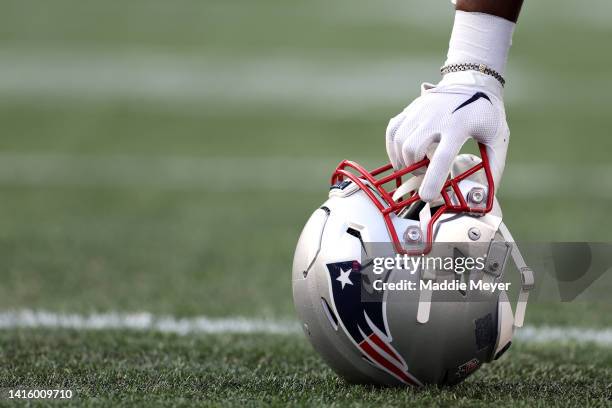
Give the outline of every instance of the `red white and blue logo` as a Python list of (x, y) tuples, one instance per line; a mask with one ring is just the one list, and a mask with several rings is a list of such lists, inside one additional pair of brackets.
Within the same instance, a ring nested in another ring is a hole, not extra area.
[(405, 361), (397, 351), (391, 346), (392, 337), (387, 324), (386, 313), (386, 303), (384, 294), (381, 290), (372, 295), (368, 294), (368, 301), (362, 301), (362, 268), (359, 262), (354, 261), (327, 264), (329, 281), (330, 295), (334, 310), (339, 320), (339, 324), (355, 345), (361, 352), (364, 359), (374, 366), (386, 372), (406, 384), (417, 386), (423, 385), (408, 372), (408, 367)]

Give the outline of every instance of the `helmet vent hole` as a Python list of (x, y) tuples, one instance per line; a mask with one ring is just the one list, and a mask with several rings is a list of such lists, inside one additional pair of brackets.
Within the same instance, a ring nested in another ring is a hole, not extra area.
[(348, 234), (353, 236), (359, 239), (360, 240), (362, 240), (362, 237), (360, 231), (356, 230), (357, 229), (351, 228), (349, 227), (346, 231)]
[(335, 314), (330, 307), (327, 301), (323, 298), (321, 298), (321, 301), (322, 307), (327, 318), (334, 330), (338, 331), (338, 320)]
[(346, 232), (350, 235), (355, 237), (359, 239), (361, 245), (363, 250), (367, 253), (365, 245), (362, 237), (361, 232), (353, 228), (349, 227)]

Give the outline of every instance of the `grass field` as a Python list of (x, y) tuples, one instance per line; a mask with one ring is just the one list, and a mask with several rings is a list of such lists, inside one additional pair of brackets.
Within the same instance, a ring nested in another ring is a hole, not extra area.
[[(148, 312), (157, 316), (226, 318), (241, 317), (294, 321), (289, 270), (297, 237), (310, 212), (325, 199), (327, 177), (337, 162), (347, 157), (372, 165), (385, 162), (384, 131), (388, 119), (415, 97), (421, 81), (435, 81), (446, 50), (452, 19), (452, 7), (443, 0), (322, 1), (220, 0), (142, 1), (0, 0), (0, 248), (0, 311), (40, 310), (59, 314), (128, 313)], [(416, 391), (345, 385), (321, 362), (301, 335), (260, 333), (170, 334), (154, 330), (31, 328), (0, 329), (0, 387), (64, 387), (76, 390), (75, 405), (207, 403), (211, 405), (336, 405), (559, 406), (612, 405), (612, 343), (517, 341), (508, 355), (455, 389)], [(519, 241), (610, 241), (612, 192), (610, 101), (612, 53), (606, 52), (612, 29), (607, 18), (612, 9), (609, 2), (532, 1), (527, 1), (511, 50), (506, 101), (513, 139), (500, 195), (506, 221)], [(600, 303), (534, 304), (528, 309), (527, 324), (600, 330), (612, 327), (612, 307), (609, 300)]]

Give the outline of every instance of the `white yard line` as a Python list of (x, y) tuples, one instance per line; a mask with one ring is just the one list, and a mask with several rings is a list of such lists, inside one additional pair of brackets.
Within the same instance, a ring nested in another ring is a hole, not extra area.
[(179, 334), (183, 335), (193, 333), (209, 334), (222, 333), (255, 333), (288, 334), (298, 333), (301, 329), (295, 321), (281, 321), (266, 319), (255, 319), (239, 317), (225, 318), (194, 317), (190, 318), (177, 318), (169, 316), (155, 316), (149, 313), (106, 313), (85, 315), (56, 313), (44, 311), (20, 310), (0, 312), (0, 329), (27, 328), (48, 328), (53, 329), (60, 328), (82, 330), (100, 330), (117, 329), (144, 330)]
[(612, 346), (612, 328), (595, 329), (591, 329), (575, 327), (561, 327), (543, 326), (537, 327), (525, 326), (517, 332), (516, 337), (522, 341), (537, 343), (562, 342), (593, 343), (604, 346)]
[[(256, 333), (279, 334), (299, 334), (301, 330), (297, 322), (289, 320), (258, 319), (241, 317), (209, 318), (204, 316), (187, 318), (179, 318), (168, 316), (155, 316), (149, 313), (105, 313), (84, 315), (76, 314), (66, 314), (43, 311), (20, 310), (0, 312), (0, 329), (32, 328), (88, 330), (108, 330), (117, 329), (151, 331), (183, 335), (192, 334), (213, 334), (236, 333), (241, 334)], [(519, 330), (515, 336), (518, 340), (528, 343), (568, 342), (585, 343), (591, 343), (603, 346), (612, 346), (612, 328), (588, 329), (569, 326), (565, 327), (554, 327), (546, 326), (538, 327), (528, 326)]]
[[(339, 160), (328, 158), (306, 157), (295, 159), (283, 156), (263, 157), (216, 157), (212, 158), (176, 157), (114, 156), (0, 152), (0, 186), (54, 187), (101, 188), (150, 188), (162, 190), (189, 190), (220, 193), (258, 191), (281, 192), (324, 192), (328, 185), (329, 176)], [(550, 164), (509, 163), (507, 167), (500, 192), (502, 198), (534, 198), (567, 197), (569, 185), (572, 195), (584, 198), (612, 199), (612, 165), (558, 166)], [(381, 163), (365, 161), (366, 167), (372, 168)]]

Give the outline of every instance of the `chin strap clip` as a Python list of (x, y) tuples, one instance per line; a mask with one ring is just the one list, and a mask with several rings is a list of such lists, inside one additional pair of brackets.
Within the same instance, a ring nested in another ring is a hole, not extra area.
[(505, 224), (502, 222), (500, 225), (499, 230), (505, 241), (512, 244), (511, 255), (514, 262), (521, 275), (521, 286), (514, 315), (514, 327), (519, 328), (523, 326), (526, 310), (529, 295), (529, 291), (533, 289), (535, 285), (535, 279), (533, 271), (526, 264), (519, 250), (517, 245)]

